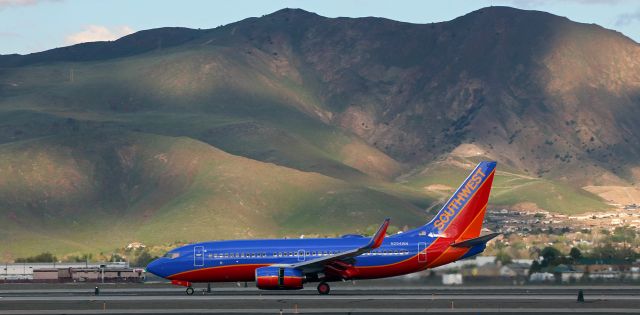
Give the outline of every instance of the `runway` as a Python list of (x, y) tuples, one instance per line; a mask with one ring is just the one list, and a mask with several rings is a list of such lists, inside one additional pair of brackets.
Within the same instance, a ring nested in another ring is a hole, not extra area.
[[(210, 294), (201, 286), (193, 296), (187, 296), (182, 288), (168, 285), (103, 285), (98, 296), (94, 295), (93, 285), (46, 285), (40, 284), (0, 286), (0, 314), (214, 314), (218, 313), (253, 314), (385, 314), (412, 313), (487, 314), (587, 313), (592, 314), (628, 314), (640, 312), (640, 288), (632, 286), (484, 286), (471, 287), (411, 286), (354, 286), (347, 283), (332, 285), (331, 295), (318, 295), (313, 286), (297, 291), (262, 291), (249, 287), (214, 287)], [(585, 303), (576, 302), (578, 288), (584, 290)]]

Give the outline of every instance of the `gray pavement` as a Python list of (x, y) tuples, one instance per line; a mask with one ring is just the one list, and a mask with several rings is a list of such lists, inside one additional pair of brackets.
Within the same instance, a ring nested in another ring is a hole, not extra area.
[[(93, 295), (94, 284), (68, 285), (49, 285), (37, 284), (0, 286), (0, 314), (203, 314), (241, 313), (246, 314), (290, 314), (294, 313), (335, 314), (396, 314), (400, 313), (503, 314), (574, 313), (603, 314), (640, 314), (640, 286), (512, 286), (445, 287), (433, 286), (369, 286), (340, 283), (332, 286), (331, 295), (318, 295), (313, 284), (301, 291), (261, 291), (251, 287), (246, 288), (229, 285), (214, 288), (212, 293), (205, 293), (201, 285), (193, 296), (187, 296), (182, 288), (164, 284), (156, 285), (101, 285), (100, 296)], [(578, 289), (584, 289), (586, 302), (581, 303), (576, 302)]]

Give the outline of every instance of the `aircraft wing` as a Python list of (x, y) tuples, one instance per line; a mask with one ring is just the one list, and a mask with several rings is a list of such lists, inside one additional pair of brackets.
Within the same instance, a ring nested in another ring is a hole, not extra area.
[[(300, 269), (306, 272), (321, 271), (323, 270), (326, 264), (337, 261), (345, 261), (360, 255), (371, 251), (377, 248), (381, 245), (386, 234), (386, 231), (389, 225), (390, 219), (386, 218), (378, 230), (366, 245), (359, 248), (356, 248), (332, 255), (325, 256), (310, 260), (301, 262), (295, 264), (285, 265), (288, 267)], [(276, 266), (284, 266), (282, 265), (273, 265)]]

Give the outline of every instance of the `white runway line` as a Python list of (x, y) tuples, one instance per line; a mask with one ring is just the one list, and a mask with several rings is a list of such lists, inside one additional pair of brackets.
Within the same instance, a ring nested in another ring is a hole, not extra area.
[(298, 314), (349, 313), (354, 314), (381, 313), (465, 313), (476, 314), (481, 313), (485, 314), (508, 313), (568, 313), (591, 314), (638, 314), (638, 309), (612, 308), (588, 309), (587, 308), (573, 309), (545, 308), (532, 309), (512, 308), (497, 308), (477, 309), (463, 308), (459, 309), (441, 308), (409, 308), (405, 309), (389, 308), (320, 308), (300, 309), (296, 310), (292, 309), (275, 309), (270, 309), (129, 309), (107, 310), (35, 310), (13, 311), (0, 311), (0, 315), (17, 314), (15, 315), (30, 314), (46, 315), (53, 314), (177, 314), (184, 313), (207, 314), (277, 314), (281, 313), (286, 314), (300, 313)]
[[(618, 291), (623, 290), (640, 290), (639, 286), (550, 286), (546, 285), (534, 286), (472, 286), (462, 287), (422, 286), (359, 286), (337, 285), (332, 288), (337, 291), (407, 291), (464, 291), (511, 290), (546, 291), (549, 290), (575, 290), (576, 292), (580, 289), (587, 290)], [(113, 288), (108, 285), (95, 284), (105, 293), (122, 292), (136, 293), (139, 292), (179, 292), (184, 291), (184, 288), (168, 284), (164, 287), (144, 288), (145, 287), (133, 288)], [(54, 288), (50, 289), (43, 287), (32, 289), (0, 289), (0, 294), (42, 293), (78, 293), (93, 292), (93, 288)], [(215, 287), (215, 285), (211, 288), (215, 292), (262, 292), (262, 291), (250, 285), (249, 287)], [(307, 286), (300, 291), (316, 291), (315, 286)], [(207, 284), (194, 284), (197, 290), (205, 288)]]
[[(576, 301), (576, 294), (550, 295), (530, 295), (526, 294), (510, 295), (472, 295), (430, 294), (428, 295), (314, 295), (226, 295), (160, 296), (43, 296), (18, 296), (14, 297), (10, 296), (5, 296), (3, 301), (7, 302), (18, 301), (204, 301), (219, 300), (226, 301), (233, 300), (256, 301), (283, 300), (320, 300), (324, 301), (349, 300), (387, 300), (391, 301), (406, 300), (521, 300), (567, 300)], [(640, 295), (592, 295), (585, 298), (594, 302), (596, 300), (640, 300)]]

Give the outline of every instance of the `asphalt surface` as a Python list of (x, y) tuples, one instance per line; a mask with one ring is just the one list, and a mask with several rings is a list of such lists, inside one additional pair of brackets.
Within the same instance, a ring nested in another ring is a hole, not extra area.
[[(186, 295), (183, 288), (163, 284), (139, 285), (100, 285), (100, 294), (95, 296), (93, 284), (67, 285), (54, 284), (0, 285), (0, 314), (209, 314), (214, 313), (279, 314), (309, 313), (322, 314), (396, 314), (400, 313), (505, 314), (571, 313), (594, 314), (640, 314), (640, 286), (472, 286), (453, 287), (400, 285), (383, 286), (375, 285), (352, 285), (348, 283), (332, 284), (331, 295), (318, 295), (314, 285), (308, 285), (305, 289), (297, 291), (262, 291), (254, 288), (231, 285), (214, 286), (211, 293), (206, 292), (206, 286), (196, 287), (196, 293), (191, 296)], [(585, 303), (576, 302), (578, 289), (584, 289)]]

